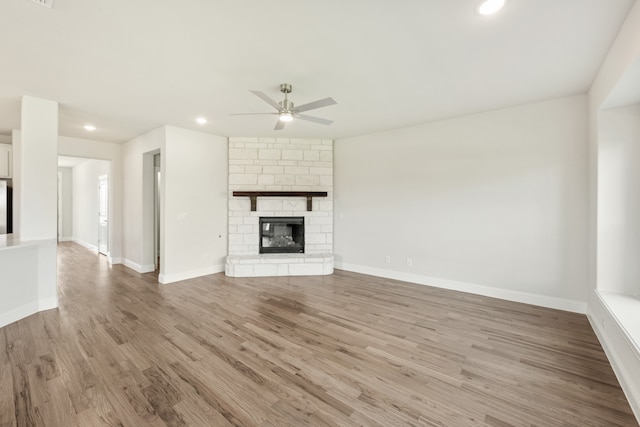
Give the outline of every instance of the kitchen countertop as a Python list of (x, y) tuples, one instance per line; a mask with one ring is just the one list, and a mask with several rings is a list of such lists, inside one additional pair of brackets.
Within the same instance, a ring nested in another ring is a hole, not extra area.
[(0, 252), (10, 250), (17, 249), (21, 249), (29, 247), (46, 245), (49, 244), (53, 244), (57, 241), (54, 239), (30, 240), (21, 240), (18, 235), (10, 234), (0, 235)]

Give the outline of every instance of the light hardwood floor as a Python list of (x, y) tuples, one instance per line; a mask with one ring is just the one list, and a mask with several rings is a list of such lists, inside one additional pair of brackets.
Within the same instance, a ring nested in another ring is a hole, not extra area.
[(59, 309), (40, 313), (0, 329), (0, 426), (313, 426), (638, 426), (586, 316), (340, 271), (328, 277), (230, 278), (217, 274), (168, 285), (158, 285), (155, 274), (138, 274), (122, 266), (109, 266), (104, 259), (73, 243), (59, 244)]

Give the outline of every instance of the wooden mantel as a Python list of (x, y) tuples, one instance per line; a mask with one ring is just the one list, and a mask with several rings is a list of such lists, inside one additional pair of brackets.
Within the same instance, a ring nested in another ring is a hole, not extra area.
[(307, 201), (307, 211), (312, 211), (312, 201), (313, 197), (327, 197), (327, 192), (315, 191), (316, 192), (304, 191), (233, 191), (233, 196), (238, 197), (249, 197), (251, 202), (251, 211), (256, 211), (256, 201), (257, 197), (306, 197)]

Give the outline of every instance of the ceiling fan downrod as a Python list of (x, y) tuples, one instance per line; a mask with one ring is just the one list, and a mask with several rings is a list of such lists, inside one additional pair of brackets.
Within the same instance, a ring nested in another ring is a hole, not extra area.
[(281, 112), (291, 112), (294, 106), (294, 103), (289, 100), (288, 99), (288, 94), (292, 92), (292, 85), (290, 84), (284, 83), (280, 85), (280, 90), (284, 95), (285, 96), (284, 100), (280, 101), (279, 104), (281, 106), (282, 110)]

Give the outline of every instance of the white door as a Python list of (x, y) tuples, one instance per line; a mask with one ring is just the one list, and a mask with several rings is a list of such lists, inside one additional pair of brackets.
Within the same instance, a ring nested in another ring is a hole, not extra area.
[(108, 175), (103, 175), (98, 178), (99, 180), (99, 229), (98, 244), (99, 252), (105, 255), (108, 253), (108, 201), (109, 197), (108, 182)]

